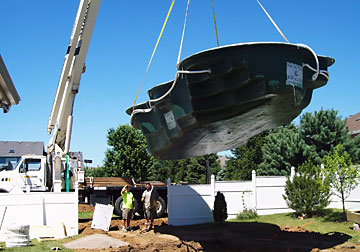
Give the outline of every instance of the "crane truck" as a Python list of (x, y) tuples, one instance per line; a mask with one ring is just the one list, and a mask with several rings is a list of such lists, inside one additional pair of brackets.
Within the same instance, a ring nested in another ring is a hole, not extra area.
[(73, 111), (75, 98), (79, 90), (80, 80), (82, 75), (85, 71), (85, 60), (100, 4), (102, 0), (81, 0), (79, 5), (65, 57), (57, 89), (47, 127), (48, 134), (52, 134), (47, 146), (47, 151), (42, 155), (37, 155), (31, 154), (23, 155), (14, 168), (10, 162), (0, 173), (0, 192), (6, 192), (23, 191), (27, 190), (32, 191), (52, 191), (56, 192), (73, 190), (78, 183), (84, 182), (84, 170), (82, 153), (78, 152), (70, 152), (70, 145), (73, 117)]
[[(48, 134), (52, 134), (47, 146), (47, 151), (42, 155), (29, 154), (23, 155), (15, 166), (10, 162), (4, 167), (0, 168), (0, 192), (46, 191), (60, 192), (74, 190), (80, 183), (79, 198), (96, 199), (101, 202), (104, 198), (108, 199), (106, 203), (112, 203), (115, 207), (116, 213), (121, 215), (121, 209), (122, 199), (120, 191), (125, 184), (123, 183), (103, 185), (102, 187), (96, 186), (96, 178), (86, 181), (84, 177), (84, 172), (83, 157), (81, 152), (70, 152), (70, 144), (73, 120), (73, 111), (75, 98), (79, 90), (81, 76), (86, 71), (85, 61), (101, 0), (80, 0), (80, 2), (63, 65), (47, 128)], [(158, 216), (162, 215), (165, 211), (166, 205), (165, 201), (167, 192), (166, 185), (155, 185), (159, 191), (160, 197), (158, 203)], [(136, 206), (138, 206), (138, 211), (141, 212), (141, 192), (145, 189), (144, 184), (137, 184), (133, 180), (131, 184), (136, 196)]]

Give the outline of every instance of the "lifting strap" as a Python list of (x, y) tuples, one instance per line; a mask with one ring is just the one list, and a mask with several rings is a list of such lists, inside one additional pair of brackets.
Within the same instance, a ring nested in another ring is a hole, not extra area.
[(133, 125), (133, 119), (135, 114), (140, 113), (148, 113), (152, 111), (153, 107), (152, 108), (152, 103), (159, 101), (163, 99), (167, 96), (168, 96), (175, 86), (179, 77), (179, 74), (192, 74), (211, 73), (211, 69), (199, 70), (191, 71), (179, 69), (179, 65), (181, 54), (183, 43), (186, 25), (187, 21), (187, 17), (189, 8), (190, 0), (187, 1), (187, 5), (184, 23), (182, 34), (179, 51), (178, 55), (176, 69), (177, 67), (177, 72), (176, 72), (174, 80), (171, 86), (165, 94), (158, 98), (148, 100), (148, 107), (150, 108), (142, 109), (134, 109), (136, 100), (134, 102), (132, 111), (130, 119), (130, 124)]
[(278, 31), (280, 34), (284, 39), (288, 44), (289, 42), (285, 36), (275, 22), (271, 17), (269, 14), (262, 5), (259, 1), (260, 0), (257, 0), (258, 3), (265, 13), (269, 19)]
[(147, 68), (143, 77), (139, 88), (133, 104), (133, 110), (135, 105), (141, 89), (144, 82), (145, 78), (150, 66), (154, 55), (161, 37), (166, 25), (174, 4), (175, 0), (172, 0), (172, 2), (168, 12), (166, 18), (164, 22), (160, 33), (158, 38), (154, 49), (148, 64)]
[(214, 23), (216, 33), (217, 45), (219, 48), (219, 42), (218, 33), (216, 20), (215, 11), (214, 4), (213, 0), (212, 1), (212, 7), (213, 11)]

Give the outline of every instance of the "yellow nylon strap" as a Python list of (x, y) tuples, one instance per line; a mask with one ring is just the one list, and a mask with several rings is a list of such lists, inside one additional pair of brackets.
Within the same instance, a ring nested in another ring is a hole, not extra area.
[(212, 5), (214, 20), (215, 29), (216, 33), (217, 43), (218, 48), (219, 46), (219, 42), (218, 33), (216, 20), (215, 11), (214, 4), (213, 0), (212, 1)]
[(168, 12), (165, 20), (158, 38), (154, 49), (147, 67), (146, 71), (144, 75), (141, 83), (134, 101), (133, 106), (133, 110), (140, 92), (141, 89), (144, 82), (145, 77), (148, 71), (155, 53), (156, 50), (159, 42), (161, 38), (162, 34), (164, 30), (169, 17), (174, 4), (175, 0), (172, 0), (172, 2)]

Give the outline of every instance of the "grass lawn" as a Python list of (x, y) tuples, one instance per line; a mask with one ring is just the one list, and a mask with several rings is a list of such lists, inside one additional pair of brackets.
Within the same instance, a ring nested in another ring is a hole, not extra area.
[(78, 212), (78, 218), (81, 219), (91, 219), (93, 217), (93, 213), (95, 212), (91, 211), (85, 211), (83, 212)]
[(6, 248), (4, 243), (0, 243), (0, 251), (13, 252), (30, 252), (49, 251), (54, 251), (50, 249), (53, 247), (58, 247), (62, 249), (58, 251), (65, 252), (73, 252), (73, 250), (65, 248), (62, 244), (70, 241), (75, 239), (76, 238), (80, 237), (81, 236), (77, 236), (73, 238), (62, 239), (64, 240), (52, 241), (47, 241), (39, 242), (35, 239), (31, 240), (31, 245), (27, 247), (10, 248)]
[[(78, 214), (78, 218), (81, 219), (92, 219), (93, 217), (94, 212), (92, 211), (85, 211), (83, 212), (79, 212)], [(112, 217), (120, 217), (117, 215), (113, 214)]]
[(345, 221), (345, 222), (340, 221), (342, 216), (342, 211), (338, 209), (327, 209), (323, 211), (323, 215), (318, 217), (308, 218), (301, 220), (293, 217), (293, 213), (288, 213), (269, 215), (259, 216), (247, 219), (240, 219), (242, 220), (233, 219), (228, 221), (235, 222), (256, 222), (269, 223), (274, 224), (279, 226), (296, 227), (302, 227), (308, 230), (319, 232), (323, 234), (334, 232), (338, 232), (347, 234), (353, 237), (352, 240), (354, 242), (360, 242), (360, 232), (353, 231), (353, 223)]

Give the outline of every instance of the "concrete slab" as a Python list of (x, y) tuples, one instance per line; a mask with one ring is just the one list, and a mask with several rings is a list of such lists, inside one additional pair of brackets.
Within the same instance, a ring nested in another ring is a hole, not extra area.
[(113, 248), (117, 248), (130, 245), (130, 244), (114, 238), (112, 238), (106, 235), (100, 234), (95, 234), (89, 236), (83, 237), (68, 243), (63, 244), (66, 248), (73, 249), (98, 249)]

